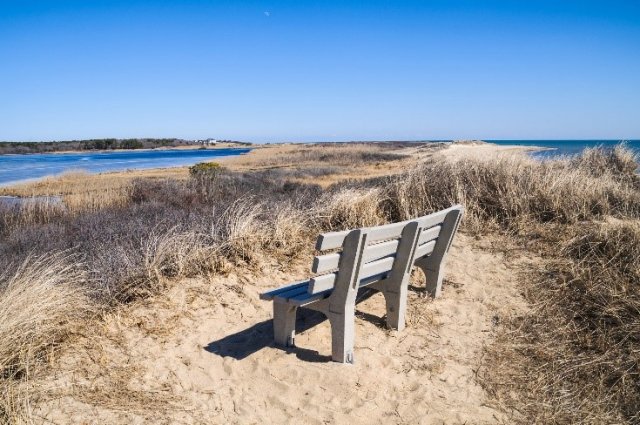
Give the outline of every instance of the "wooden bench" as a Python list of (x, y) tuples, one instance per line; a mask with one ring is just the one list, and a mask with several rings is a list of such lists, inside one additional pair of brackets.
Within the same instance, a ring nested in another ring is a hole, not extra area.
[(298, 308), (302, 307), (322, 312), (329, 319), (332, 331), (332, 361), (344, 363), (353, 363), (355, 305), (358, 289), (367, 287), (382, 292), (386, 303), (386, 321), (390, 328), (400, 330), (404, 329), (409, 275), (414, 264), (425, 272), (427, 292), (436, 297), (440, 295), (446, 255), (459, 224), (463, 209), (459, 204), (450, 208), (419, 218), (381, 226), (321, 234), (317, 240), (316, 249), (322, 253), (314, 258), (312, 272), (318, 276), (261, 294), (260, 299), (273, 301), (273, 315), (274, 337), (276, 344), (283, 346), (294, 346), (296, 314)]

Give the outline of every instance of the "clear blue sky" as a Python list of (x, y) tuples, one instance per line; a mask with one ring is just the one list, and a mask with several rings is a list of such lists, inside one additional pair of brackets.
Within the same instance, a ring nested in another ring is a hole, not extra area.
[(105, 137), (212, 137), (251, 141), (286, 141), (483, 138), (487, 139), (592, 138), (640, 138), (640, 0), (628, 1), (484, 1), (480, 0), (402, 1), (73, 1), (0, 0), (0, 140), (50, 140)]

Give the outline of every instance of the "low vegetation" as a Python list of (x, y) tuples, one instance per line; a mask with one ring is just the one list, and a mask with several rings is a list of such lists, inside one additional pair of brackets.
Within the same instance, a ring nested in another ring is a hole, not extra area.
[(383, 144), (376, 145), (365, 143), (355, 143), (345, 148), (345, 144), (316, 144), (304, 145), (291, 150), (287, 155), (264, 158), (258, 163), (263, 166), (281, 166), (286, 165), (299, 167), (302, 164), (311, 163), (316, 166), (319, 164), (330, 164), (334, 166), (350, 166), (356, 164), (366, 164), (378, 162), (385, 162), (406, 159), (410, 156), (393, 151), (399, 150), (396, 146)]
[(626, 148), (588, 150), (578, 157), (539, 162), (521, 154), (447, 161), (426, 158), (420, 165), (397, 175), (339, 182), (324, 189), (311, 182), (276, 173), (267, 167), (296, 164), (329, 161), (332, 167), (356, 167), (367, 161), (391, 164), (405, 159), (392, 144), (377, 149), (373, 157), (364, 145), (295, 148), (288, 157), (264, 160), (264, 170), (237, 172), (215, 165), (195, 166), (189, 179), (137, 179), (118, 188), (115, 202), (99, 202), (89, 209), (69, 204), (3, 208), (0, 212), (0, 270), (6, 270), (0, 282), (0, 334), (0, 383), (5, 401), (0, 406), (0, 418), (16, 416), (22, 403), (9, 393), (14, 382), (25, 379), (97, 311), (108, 311), (156, 293), (178, 278), (257, 268), (269, 261), (285, 269), (301, 257), (311, 255), (312, 238), (321, 231), (373, 225), (418, 216), (460, 202), (467, 208), (463, 231), (478, 234), (496, 232), (535, 249), (547, 260), (544, 270), (531, 271), (523, 281), (523, 291), (533, 307), (525, 317), (502, 317), (494, 346), (488, 348), (479, 377), (487, 390), (515, 421), (546, 423), (637, 423), (640, 400), (640, 298), (638, 294), (640, 242), (640, 187), (637, 158)]
[(410, 143), (327, 143), (323, 144), (290, 145), (279, 148), (279, 154), (271, 155), (266, 154), (253, 157), (247, 157), (243, 169), (259, 170), (264, 173), (269, 173), (269, 178), (305, 182), (312, 181), (326, 187), (346, 179), (366, 179), (371, 177), (394, 174), (405, 169), (407, 165), (416, 163), (417, 159), (416, 152), (422, 149), (433, 153), (442, 148), (442, 144)]

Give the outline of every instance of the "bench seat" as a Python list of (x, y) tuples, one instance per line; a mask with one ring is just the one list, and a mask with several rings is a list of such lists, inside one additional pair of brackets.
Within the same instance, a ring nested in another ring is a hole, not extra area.
[[(333, 291), (333, 288), (316, 293), (309, 293), (309, 286), (312, 280), (306, 280), (289, 285), (264, 293), (260, 294), (260, 299), (270, 301), (285, 303), (301, 307), (325, 298), (329, 297)], [(375, 283), (382, 281), (388, 277), (390, 273), (384, 273), (367, 277), (359, 281), (359, 288), (367, 287)]]

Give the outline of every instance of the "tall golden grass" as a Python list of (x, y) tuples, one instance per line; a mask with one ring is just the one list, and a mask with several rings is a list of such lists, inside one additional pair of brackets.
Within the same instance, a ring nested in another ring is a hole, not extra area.
[(319, 228), (329, 230), (340, 230), (352, 228), (375, 226), (386, 222), (387, 220), (381, 207), (383, 196), (383, 191), (379, 188), (352, 188), (348, 187), (337, 191), (327, 193), (326, 195), (319, 199), (315, 209), (315, 215), (318, 220), (318, 224)]
[(611, 151), (599, 148), (587, 150), (579, 157), (542, 162), (518, 155), (484, 158), (469, 158), (457, 161), (432, 161), (404, 176), (393, 179), (387, 187), (386, 208), (393, 219), (402, 219), (447, 206), (453, 202), (464, 202), (467, 212), (464, 227), (478, 235), (500, 229), (526, 244), (533, 240), (547, 262), (545, 270), (528, 272), (522, 279), (524, 292), (532, 305), (531, 312), (523, 317), (507, 318), (484, 362), (483, 384), (505, 409), (513, 413), (512, 420), (523, 423), (640, 423), (640, 268), (640, 185), (637, 156), (622, 145)]
[(13, 392), (15, 387), (12, 383), (29, 379), (31, 373), (39, 367), (75, 333), (86, 326), (95, 309), (88, 296), (84, 283), (86, 276), (74, 259), (59, 254), (37, 257), (29, 257), (14, 271), (0, 277), (0, 395), (0, 421), (12, 422), (21, 418), (25, 407), (25, 402)]
[(91, 310), (84, 284), (85, 275), (81, 268), (72, 259), (57, 254), (41, 257), (28, 257), (12, 274), (3, 276), (0, 282), (0, 341), (0, 373), (5, 376), (9, 374), (25, 374), (29, 365), (35, 363), (43, 350), (55, 347), (58, 342), (70, 333), (79, 318), (86, 318), (86, 314)]
[[(435, 158), (410, 172), (393, 179), (387, 187), (388, 210), (391, 217), (401, 220), (446, 207), (454, 203), (464, 203), (466, 210), (465, 224), (477, 230), (486, 228), (488, 223), (516, 230), (532, 223), (556, 223), (573, 224), (581, 221), (601, 218), (608, 215), (619, 217), (638, 217), (640, 213), (640, 194), (637, 187), (638, 177), (634, 172), (633, 162), (635, 158), (632, 152), (620, 147), (613, 153), (588, 150), (585, 158), (572, 159), (568, 158), (542, 162), (520, 154), (495, 156), (484, 158), (469, 158), (452, 161)], [(608, 155), (625, 156), (619, 160), (632, 162), (621, 170), (601, 168), (600, 164), (610, 161)]]
[(637, 262), (640, 251), (640, 220), (615, 220), (606, 222), (583, 223), (570, 227), (549, 229), (547, 239), (556, 241), (545, 246), (549, 262), (544, 269), (523, 275), (525, 293), (533, 308), (528, 314), (507, 320), (494, 345), (487, 350), (483, 382), (495, 399), (521, 423), (638, 423), (640, 399), (640, 270)]

